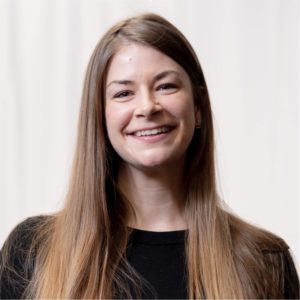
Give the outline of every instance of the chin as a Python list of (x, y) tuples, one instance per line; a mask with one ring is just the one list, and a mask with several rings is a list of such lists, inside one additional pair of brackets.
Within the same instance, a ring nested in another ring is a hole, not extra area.
[(145, 161), (141, 162), (135, 165), (137, 168), (144, 169), (148, 169), (160, 167), (164, 165), (164, 162), (158, 161)]
[(173, 159), (170, 157), (167, 158), (165, 157), (161, 158), (155, 158), (149, 159), (151, 158), (142, 159), (138, 162), (140, 163), (135, 164), (136, 167), (143, 170), (153, 170), (166, 167), (172, 165), (174, 165), (173, 166), (178, 164), (178, 160)]

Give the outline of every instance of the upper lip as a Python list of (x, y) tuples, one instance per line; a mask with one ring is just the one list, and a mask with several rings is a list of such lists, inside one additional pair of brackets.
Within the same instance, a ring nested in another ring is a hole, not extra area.
[(133, 134), (139, 131), (143, 131), (156, 129), (164, 127), (170, 127), (172, 130), (175, 126), (167, 124), (163, 124), (165, 125), (154, 126), (152, 127), (140, 128), (135, 130), (131, 130), (128, 132), (126, 133), (129, 135)]

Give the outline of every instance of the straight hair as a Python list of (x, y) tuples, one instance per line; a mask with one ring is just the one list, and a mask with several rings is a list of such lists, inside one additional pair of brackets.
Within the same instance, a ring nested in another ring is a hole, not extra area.
[(185, 246), (188, 293), (188, 298), (240, 298), (278, 298), (283, 297), (279, 288), (281, 279), (276, 277), (277, 273), (268, 271), (273, 258), (264, 254), (264, 250), (273, 249), (283, 250), (287, 248), (283, 241), (274, 235), (247, 223), (232, 214), (224, 206), (217, 193), (214, 156), (214, 132), (209, 94), (201, 67), (195, 52), (183, 34), (167, 20), (155, 14), (143, 14), (119, 22), (106, 33), (95, 48), (88, 65), (83, 91), (78, 126), (78, 132), (76, 148), (66, 201), (63, 209), (40, 223), (30, 253), (35, 259), (34, 272), (23, 297), (34, 298), (129, 298), (141, 295), (141, 290), (147, 283), (129, 264), (126, 257), (131, 231), (127, 224), (129, 213), (133, 211), (129, 202), (119, 189), (116, 181), (120, 159), (109, 141), (106, 126), (104, 101), (105, 97), (105, 82), (110, 62), (124, 43), (135, 43), (151, 47), (170, 57), (186, 71), (191, 81), (195, 106), (201, 113), (201, 128), (195, 131), (187, 152), (184, 173), (185, 182), (183, 183), (188, 227)]

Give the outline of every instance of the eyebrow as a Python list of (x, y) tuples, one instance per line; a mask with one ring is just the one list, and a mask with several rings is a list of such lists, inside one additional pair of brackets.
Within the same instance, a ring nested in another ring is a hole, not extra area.
[[(154, 82), (153, 83), (162, 79), (166, 77), (171, 74), (175, 74), (179, 76), (181, 75), (176, 71), (174, 70), (167, 70), (155, 75), (155, 76), (152, 82)], [(130, 80), (114, 80), (110, 82), (106, 87), (107, 89), (111, 84), (115, 84), (128, 85), (134, 84), (134, 81)]]

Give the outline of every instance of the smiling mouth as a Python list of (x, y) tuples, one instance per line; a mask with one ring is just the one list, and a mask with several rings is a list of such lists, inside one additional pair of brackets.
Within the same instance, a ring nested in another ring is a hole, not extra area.
[(159, 135), (161, 134), (170, 132), (174, 127), (168, 126), (164, 126), (162, 127), (153, 129), (145, 130), (136, 131), (131, 134), (138, 137), (148, 136), (152, 136)]

